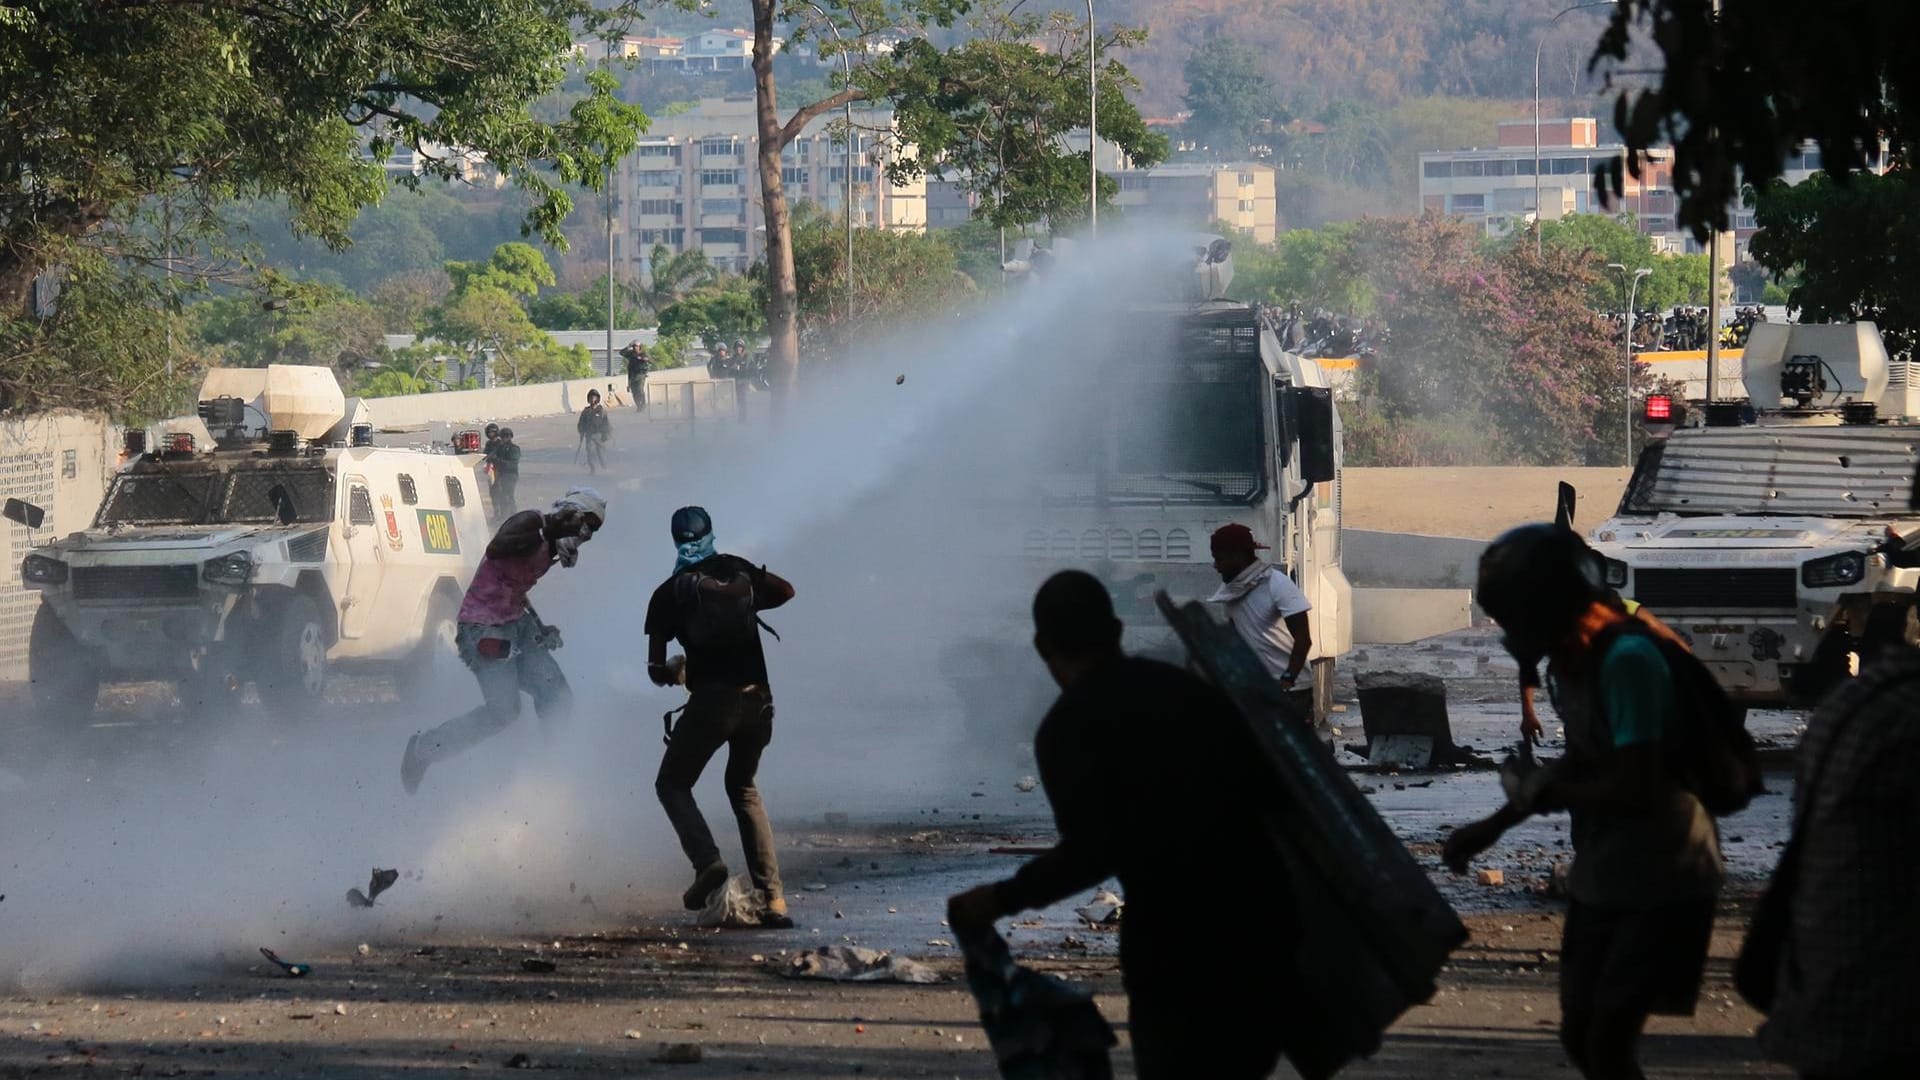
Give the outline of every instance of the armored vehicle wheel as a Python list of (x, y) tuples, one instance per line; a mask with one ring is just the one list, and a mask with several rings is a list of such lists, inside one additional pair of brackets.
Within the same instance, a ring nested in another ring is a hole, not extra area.
[(30, 632), (28, 662), (32, 698), (37, 712), (44, 717), (64, 711), (91, 715), (101, 680), (101, 670), (93, 655), (78, 642), (50, 606), (43, 602), (36, 612)]
[(318, 708), (324, 694), (327, 672), (327, 643), (324, 623), (314, 602), (304, 595), (292, 594), (267, 609), (261, 623), (254, 679), (263, 705), (287, 715), (306, 715)]
[(398, 666), (395, 676), (396, 691), (403, 700), (415, 704), (425, 703), (436, 691), (444, 687), (460, 666), (455, 639), (457, 628), (458, 603), (444, 596), (438, 596), (431, 601), (422, 639), (413, 652)]

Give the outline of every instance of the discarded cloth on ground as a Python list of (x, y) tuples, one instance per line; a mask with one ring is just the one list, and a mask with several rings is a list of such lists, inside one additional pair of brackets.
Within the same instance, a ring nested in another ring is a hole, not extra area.
[(1094, 926), (1117, 926), (1123, 917), (1124, 900), (1112, 892), (1104, 889), (1097, 892), (1088, 904), (1075, 909), (1075, 914), (1088, 924)]
[(968, 984), (980, 1009), (982, 1023), (1002, 1076), (1010, 1080), (1110, 1080), (1113, 1074), (1108, 1050), (1118, 1041), (1086, 989), (1015, 964), (1006, 941), (991, 927), (958, 932)]
[(743, 875), (730, 878), (723, 888), (715, 890), (695, 920), (698, 925), (709, 927), (758, 927), (767, 911), (767, 898), (765, 892), (755, 889), (748, 877)]
[(789, 977), (862, 982), (892, 982), (927, 984), (940, 981), (940, 974), (924, 964), (883, 951), (848, 945), (829, 945), (802, 952), (792, 958), (786, 973)]

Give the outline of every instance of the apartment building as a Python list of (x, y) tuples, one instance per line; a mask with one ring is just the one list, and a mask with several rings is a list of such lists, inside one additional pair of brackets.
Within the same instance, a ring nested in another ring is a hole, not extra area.
[(1534, 220), (1557, 220), (1570, 214), (1624, 211), (1633, 215), (1642, 233), (1678, 240), (1674, 217), (1677, 204), (1671, 185), (1672, 151), (1668, 147), (1651, 150), (1640, 177), (1625, 175), (1626, 195), (1611, 211), (1602, 205), (1594, 171), (1625, 160), (1625, 147), (1618, 142), (1600, 143), (1598, 121), (1593, 118), (1553, 118), (1540, 122), (1538, 158), (1532, 119), (1500, 122), (1493, 147), (1420, 153), (1420, 208), (1460, 217), (1482, 226), (1491, 235), (1503, 235)]
[[(657, 118), (621, 167), (618, 183), (622, 219), (616, 231), (615, 258), (639, 274), (655, 243), (676, 251), (699, 249), (721, 268), (741, 272), (764, 253), (765, 244), (758, 164), (757, 129), (752, 98), (703, 100), (691, 111)], [(884, 174), (887, 150), (877, 136), (891, 125), (889, 113), (855, 108), (851, 161), (847, 141), (836, 129), (844, 117), (839, 111), (815, 120), (782, 153), (782, 175), (790, 202), (811, 202), (836, 215), (843, 212), (851, 168), (854, 222), (859, 226), (922, 231), (927, 227), (927, 185), (924, 179), (893, 188)]]
[(1120, 188), (1113, 202), (1129, 219), (1203, 229), (1219, 221), (1251, 236), (1259, 243), (1271, 243), (1276, 237), (1279, 225), (1276, 195), (1276, 170), (1270, 165), (1254, 163), (1181, 163), (1141, 169), (1120, 169), (1111, 174)]

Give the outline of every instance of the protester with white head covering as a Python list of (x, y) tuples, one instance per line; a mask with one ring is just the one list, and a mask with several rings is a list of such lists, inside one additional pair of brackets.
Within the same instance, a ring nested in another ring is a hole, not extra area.
[(518, 513), (504, 522), (488, 546), (459, 611), (456, 643), (461, 659), (477, 675), (484, 704), (408, 740), (401, 767), (403, 785), (410, 794), (416, 790), (429, 764), (454, 756), (512, 724), (520, 715), (520, 693), (531, 694), (543, 729), (551, 731), (571, 707), (571, 691), (551, 652), (560, 646), (559, 631), (541, 622), (526, 599), (531, 588), (556, 563), (569, 568), (577, 563), (580, 548), (606, 522), (607, 502), (595, 489), (582, 487), (569, 490), (544, 514), (534, 509)]

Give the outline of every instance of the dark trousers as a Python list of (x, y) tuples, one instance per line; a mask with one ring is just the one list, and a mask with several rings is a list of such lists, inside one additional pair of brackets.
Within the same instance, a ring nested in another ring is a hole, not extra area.
[(516, 496), (517, 480), (517, 472), (510, 473), (496, 472), (492, 491), (494, 508), (497, 520), (503, 521), (517, 512)]
[(637, 374), (629, 376), (628, 382), (630, 394), (636, 408), (644, 411), (647, 405), (645, 388), (646, 384), (646, 374)]
[(1572, 901), (1563, 930), (1560, 983), (1562, 1045), (1583, 1076), (1640, 1077), (1635, 1049), (1650, 1015), (1693, 1015), (1711, 937), (1715, 898), (1707, 897), (1643, 909), (1609, 908)]
[(686, 707), (673, 731), (656, 780), (656, 791), (687, 857), (697, 871), (720, 859), (719, 849), (693, 795), (693, 788), (713, 755), (724, 745), (729, 752), (724, 774), (725, 789), (736, 819), (753, 885), (773, 898), (783, 895), (772, 833), (755, 781), (761, 754), (771, 739), (774, 710), (770, 695), (762, 688), (705, 687), (692, 690)]

